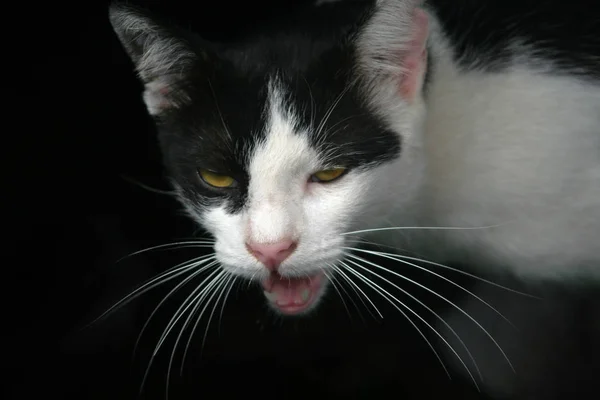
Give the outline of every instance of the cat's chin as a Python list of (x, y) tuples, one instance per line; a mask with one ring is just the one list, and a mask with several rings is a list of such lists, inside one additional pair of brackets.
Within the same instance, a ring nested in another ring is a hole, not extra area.
[(277, 274), (272, 274), (262, 281), (263, 292), (271, 307), (280, 314), (292, 316), (293, 315), (302, 315), (308, 313), (316, 307), (324, 291), (326, 282), (325, 275), (322, 271), (317, 273), (303, 277), (283, 277)]

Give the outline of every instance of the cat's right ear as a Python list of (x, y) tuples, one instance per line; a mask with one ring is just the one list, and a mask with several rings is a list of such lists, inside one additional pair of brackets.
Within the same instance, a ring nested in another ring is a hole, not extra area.
[(114, 30), (128, 55), (133, 62), (140, 78), (145, 85), (144, 100), (150, 114), (159, 115), (166, 110), (179, 107), (189, 100), (184, 89), (186, 79), (197, 61), (197, 55), (182, 36), (143, 10), (128, 5), (114, 4), (109, 7), (109, 19)]

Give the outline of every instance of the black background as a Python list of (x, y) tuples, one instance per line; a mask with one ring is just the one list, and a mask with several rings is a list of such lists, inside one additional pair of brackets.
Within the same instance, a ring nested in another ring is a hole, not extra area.
[[(154, 129), (141, 101), (141, 87), (107, 20), (107, 2), (20, 4), (20, 10), (5, 10), (5, 33), (6, 97), (3, 133), (6, 153), (4, 206), (6, 246), (2, 280), (5, 335), (2, 363), (6, 369), (9, 398), (135, 399), (153, 346), (184, 294), (175, 297), (155, 319), (142, 340), (136, 358), (132, 361), (133, 344), (148, 315), (170, 288), (166, 286), (143, 296), (100, 323), (84, 331), (80, 328), (141, 282), (196, 253), (190, 250), (151, 252), (116, 263), (117, 259), (135, 250), (192, 236), (195, 228), (171, 197), (146, 190), (123, 177), (163, 190), (169, 189), (164, 179)], [(208, 398), (257, 395), (270, 398), (335, 397), (428, 399), (454, 397), (465, 399), (485, 398), (456, 376), (451, 382), (416, 331), (392, 308), (377, 303), (386, 319), (373, 318), (359, 303), (362, 318), (350, 302), (351, 319), (337, 297), (329, 296), (323, 308), (310, 319), (282, 321), (266, 310), (260, 291), (244, 287), (230, 297), (221, 324), (213, 321), (204, 348), (200, 353), (204, 324), (197, 333), (181, 379), (177, 358), (169, 392), (171, 399)], [(169, 0), (144, 2), (155, 10), (174, 15), (207, 37), (223, 37), (287, 7), (292, 2), (186, 2)], [(172, 340), (155, 360), (142, 398), (165, 397), (165, 377)]]

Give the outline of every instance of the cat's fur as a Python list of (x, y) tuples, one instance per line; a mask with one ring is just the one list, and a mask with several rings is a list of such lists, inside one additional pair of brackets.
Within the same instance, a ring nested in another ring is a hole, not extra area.
[[(421, 239), (412, 243), (447, 262), (468, 256), (483, 267), (509, 268), (531, 277), (600, 275), (598, 244), (600, 223), (600, 36), (596, 33), (600, 17), (547, 2), (536, 7), (526, 2), (512, 13), (490, 14), (483, 5), (453, 4), (454, 12), (432, 1), (428, 26), (429, 74), (426, 88), (407, 100), (397, 90), (404, 75), (423, 73), (405, 70), (405, 56), (415, 29), (413, 16), (417, 1), (382, 1), (355, 36), (322, 26), (328, 19), (311, 20), (312, 28), (296, 23), (275, 35), (267, 31), (230, 46), (209, 44), (182, 31), (177, 32), (127, 8), (113, 8), (111, 20), (146, 85), (144, 97), (150, 113), (156, 117), (167, 164), (186, 209), (217, 239), (216, 254), (227, 269), (250, 276), (262, 268), (243, 246), (250, 225), (258, 240), (270, 241), (288, 233), (299, 238), (299, 248), (280, 270), (288, 274), (287, 263), (301, 273), (341, 257), (344, 231), (391, 226), (493, 227), (488, 229), (415, 232), (381, 232), (375, 241), (407, 247), (402, 241), (413, 233)], [(195, 170), (202, 165), (233, 174), (241, 183), (236, 191), (216, 193), (199, 184)], [(305, 177), (317, 169), (336, 164), (350, 167), (349, 173), (334, 184), (305, 190)], [(337, 98), (342, 97), (319, 134), (316, 127)], [(461, 12), (473, 27), (473, 34), (459, 24)], [(557, 30), (528, 25), (544, 19)], [(485, 24), (505, 27), (501, 32), (487, 32)], [(434, 18), (438, 11), (446, 20)], [(469, 19), (477, 13), (477, 24)], [(577, 27), (579, 36), (569, 31)]]
[[(325, 4), (232, 43), (210, 43), (137, 10), (121, 6), (111, 7), (111, 22), (145, 84), (144, 100), (157, 125), (168, 171), (187, 211), (216, 239), (215, 252), (224, 269), (249, 278), (265, 278), (269, 272), (246, 250), (247, 240), (269, 243), (290, 236), (299, 242), (296, 251), (280, 265), (279, 274), (289, 277), (314, 275), (336, 263), (359, 238), (412, 251), (443, 263), (457, 262), (534, 279), (600, 279), (600, 79), (600, 15), (577, 2), (537, 1), (449, 1), (383, 0), (360, 19), (362, 6)], [(233, 176), (239, 185), (229, 190), (210, 190), (198, 177), (197, 168), (206, 168)], [(336, 182), (322, 184), (306, 181), (315, 171), (340, 165), (349, 171)], [(348, 235), (344, 232), (383, 227), (439, 227), (476, 229), (407, 229)]]

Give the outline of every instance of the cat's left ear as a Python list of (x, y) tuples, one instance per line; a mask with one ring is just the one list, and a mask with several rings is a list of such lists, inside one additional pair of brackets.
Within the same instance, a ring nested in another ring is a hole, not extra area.
[(157, 115), (168, 109), (177, 108), (189, 100), (185, 91), (186, 79), (194, 67), (198, 57), (183, 37), (178, 32), (159, 21), (146, 11), (126, 5), (114, 4), (109, 7), (109, 19), (114, 30), (127, 53), (133, 62), (141, 80), (145, 85), (144, 100), (150, 114)]
[(399, 98), (410, 105), (420, 95), (427, 65), (427, 43), (429, 31), (429, 16), (422, 7), (423, 0), (378, 0), (370, 17), (359, 34), (357, 41), (357, 50), (359, 73), (370, 100), (378, 107), (397, 102)]

